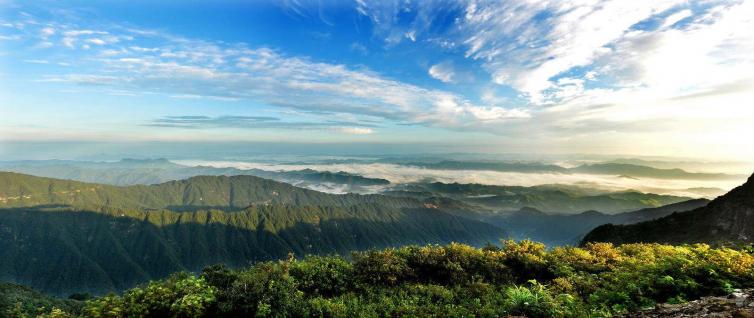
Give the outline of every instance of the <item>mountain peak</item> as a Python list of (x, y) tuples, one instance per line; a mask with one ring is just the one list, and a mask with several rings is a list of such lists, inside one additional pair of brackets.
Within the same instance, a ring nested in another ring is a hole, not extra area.
[(745, 183), (718, 197), (705, 206), (684, 212), (676, 213), (655, 220), (629, 225), (611, 226), (599, 226), (586, 235), (582, 243), (590, 241), (598, 241), (618, 243), (650, 242), (667, 243), (711, 243), (754, 242), (754, 190), (754, 175), (751, 175)]

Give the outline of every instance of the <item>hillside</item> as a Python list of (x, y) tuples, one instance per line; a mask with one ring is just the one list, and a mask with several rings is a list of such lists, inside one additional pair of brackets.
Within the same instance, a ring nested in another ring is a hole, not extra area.
[[(54, 307), (71, 314), (78, 314), (84, 302), (71, 299), (62, 299), (41, 293), (29, 287), (15, 284), (0, 282), (0, 317), (5, 317), (14, 318), (19, 316), (19, 313), (36, 313), (40, 308), (48, 311)], [(82, 294), (77, 296), (86, 296)]]
[(243, 266), (256, 261), (284, 258), (289, 254), (344, 254), (353, 250), (414, 244), (461, 242), (480, 246), (507, 236), (501, 228), (448, 213), (442, 207), (407, 198), (397, 199), (376, 195), (334, 195), (298, 188), (282, 183), (249, 176), (231, 177), (199, 177), (152, 186), (117, 187), (35, 177), (10, 173), (0, 173), (0, 194), (4, 199), (5, 208), (0, 209), (0, 280), (24, 284), (46, 292), (63, 295), (75, 292), (101, 293), (121, 290), (151, 279), (158, 279), (177, 271), (196, 271), (209, 264), (223, 263), (233, 266)]
[(244, 208), (253, 204), (275, 204), (347, 206), (359, 203), (374, 203), (398, 207), (418, 205), (417, 201), (406, 198), (393, 198), (377, 195), (360, 195), (356, 194), (334, 195), (296, 187), (288, 184), (252, 176), (200, 176), (153, 185), (139, 185), (123, 187), (38, 177), (10, 172), (0, 172), (0, 207), (18, 207), (57, 204), (80, 206), (98, 206), (159, 209), (234, 208)]
[[(348, 258), (337, 256), (319, 256), (258, 263), (248, 267), (231, 270), (221, 265), (207, 267), (199, 273), (177, 273), (165, 279), (148, 283), (116, 295), (99, 297), (85, 303), (67, 307), (87, 318), (108, 317), (415, 317), (521, 317), (544, 318), (611, 317), (646, 317), (640, 311), (664, 303), (699, 304), (695, 300), (713, 295), (730, 295), (730, 299), (709, 303), (709, 317), (750, 317), (754, 310), (742, 306), (748, 302), (737, 288), (754, 288), (753, 255), (743, 251), (705, 246), (673, 246), (653, 244), (636, 244), (617, 246), (606, 244), (590, 244), (582, 248), (562, 247), (549, 250), (539, 243), (504, 241), (501, 247), (490, 246), (480, 249), (460, 244), (417, 246), (355, 252)], [(20, 307), (28, 309), (27, 303), (45, 305), (49, 300), (24, 297)], [(705, 317), (702, 310), (696, 309), (677, 317)], [(49, 305), (31, 312), (51, 312)], [(67, 317), (58, 309), (54, 317)]]
[(626, 163), (599, 163), (597, 164), (588, 164), (568, 169), (569, 172), (596, 174), (600, 174), (619, 175), (628, 177), (639, 178), (673, 179), (686, 180), (716, 180), (737, 179), (743, 176), (720, 173), (704, 173), (688, 172), (684, 170), (676, 168), (666, 169)]
[(585, 236), (583, 242), (611, 242), (615, 243), (648, 242), (673, 243), (673, 244), (702, 242), (711, 243), (726, 243), (741, 242), (750, 243), (754, 242), (754, 174), (746, 181), (746, 183), (715, 199), (705, 206), (688, 212), (676, 213), (656, 220), (630, 225), (604, 225), (595, 229)]
[(213, 176), (250, 175), (295, 184), (318, 186), (340, 186), (352, 192), (359, 192), (366, 187), (389, 185), (389, 180), (377, 178), (369, 178), (344, 172), (317, 171), (309, 169), (290, 171), (271, 171), (255, 169), (220, 168), (205, 166), (188, 166), (177, 164), (165, 159), (124, 159), (114, 162), (97, 162), (56, 160), (0, 162), (0, 170), (10, 171), (44, 177), (73, 180), (87, 182), (124, 186), (130, 185), (163, 183), (168, 181), (179, 180), (202, 175)]
[(395, 186), (385, 193), (394, 196), (425, 198), (432, 196), (444, 196), (497, 211), (516, 211), (522, 208), (533, 208), (545, 212), (554, 213), (575, 214), (590, 210), (594, 210), (609, 214), (627, 212), (645, 208), (653, 208), (685, 201), (693, 198), (639, 192), (635, 191), (613, 192), (606, 192), (578, 186), (558, 185), (544, 185), (527, 187), (521, 186), (508, 186), (433, 182), (431, 183), (417, 183)]
[(710, 201), (703, 199), (696, 199), (654, 208), (647, 208), (635, 211), (616, 214), (606, 214), (595, 211), (588, 211), (576, 214), (555, 214), (545, 213), (532, 208), (524, 208), (514, 213), (502, 215), (494, 215), (484, 220), (489, 223), (506, 228), (511, 238), (519, 240), (528, 239), (544, 243), (549, 246), (576, 245), (591, 230), (601, 225), (610, 223), (615, 224), (630, 224), (660, 218), (675, 212), (688, 211), (705, 205)]

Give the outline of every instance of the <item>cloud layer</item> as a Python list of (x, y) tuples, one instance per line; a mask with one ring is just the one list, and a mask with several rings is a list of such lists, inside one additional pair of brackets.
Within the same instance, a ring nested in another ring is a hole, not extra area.
[[(277, 50), (266, 47), (250, 47), (246, 44), (184, 38), (160, 32), (131, 29), (118, 26), (95, 30), (51, 21), (46, 22), (23, 30), (30, 40), (45, 44), (48, 50), (59, 47), (79, 61), (76, 71), (65, 74), (47, 76), (40, 81), (70, 83), (111, 88), (139, 94), (161, 94), (181, 99), (202, 99), (228, 101), (250, 101), (304, 113), (337, 114), (354, 116), (353, 124), (346, 127), (334, 127), (333, 131), (356, 133), (370, 133), (372, 128), (364, 129), (362, 119), (377, 119), (447, 128), (458, 128), (528, 117), (528, 109), (508, 109), (493, 105), (479, 105), (458, 94), (406, 83), (385, 77), (374, 71), (354, 68), (344, 65), (320, 62), (304, 56), (289, 56)], [(280, 123), (273, 125), (267, 122), (268, 127), (286, 128)], [(445, 71), (443, 77), (453, 77)], [(166, 119), (155, 119), (157, 124)], [(237, 127), (253, 125), (236, 125), (230, 124)]]
[(362, 175), (366, 177), (387, 179), (392, 183), (407, 183), (425, 181), (472, 183), (513, 186), (533, 186), (547, 184), (558, 184), (577, 185), (609, 191), (635, 190), (654, 193), (695, 197), (700, 196), (690, 188), (707, 187), (729, 190), (745, 180), (719, 181), (682, 180), (653, 179), (649, 178), (636, 179), (624, 178), (608, 175), (541, 173), (521, 173), (475, 170), (440, 170), (404, 165), (375, 163), (363, 164), (314, 164), (308, 165), (286, 164), (275, 164), (252, 162), (226, 161), (181, 160), (176, 163), (192, 166), (232, 167), (242, 169), (259, 169), (275, 171), (287, 171), (307, 169), (336, 172), (341, 171)]
[[(754, 144), (743, 136), (754, 135), (754, 109), (750, 105), (754, 91), (754, 0), (708, 1), (661, 0), (644, 3), (620, 0), (518, 1), (448, 0), (444, 1), (360, 0), (353, 3), (308, 8), (306, 2), (279, 5), (292, 17), (324, 25), (328, 31), (305, 30), (324, 42), (348, 35), (343, 48), (349, 55), (341, 60), (327, 55), (293, 53), (285, 47), (226, 40), (188, 37), (166, 31), (147, 29), (124, 23), (70, 18), (72, 14), (47, 14), (47, 19), (20, 10), (0, 16), (0, 43), (5, 48), (3, 58), (34, 70), (35, 83), (79, 87), (126, 96), (159, 96), (181, 101), (236, 104), (228, 112), (186, 113), (166, 118), (164, 112), (133, 126), (166, 129), (280, 129), (374, 136), (399, 127), (430, 140), (438, 130), (437, 140), (446, 141), (450, 135), (459, 144), (482, 137), (482, 142), (520, 151), (533, 148), (564, 152), (583, 152), (679, 155), (716, 154), (754, 158)], [(418, 74), (403, 71), (400, 64), (380, 64), (380, 57), (406, 56), (406, 65), (421, 69)], [(353, 14), (348, 27), (338, 23), (335, 14)], [(22, 130), (8, 129), (0, 132), (10, 135)]]

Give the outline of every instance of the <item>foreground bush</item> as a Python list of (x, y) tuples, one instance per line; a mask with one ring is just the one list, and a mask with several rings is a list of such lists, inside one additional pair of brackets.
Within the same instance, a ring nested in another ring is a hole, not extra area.
[[(490, 246), (480, 249), (458, 244), (443, 246), (416, 246), (354, 253), (351, 258), (311, 256), (302, 259), (260, 263), (248, 269), (231, 270), (219, 265), (208, 267), (199, 275), (180, 274), (127, 291), (121, 296), (110, 295), (86, 301), (81, 315), (88, 317), (388, 317), (494, 317), (509, 315), (524, 315), (530, 317), (603, 317), (634, 310), (661, 302), (682, 302), (703, 296), (728, 293), (734, 288), (752, 287), (754, 283), (754, 256), (746, 251), (723, 248), (711, 248), (707, 245), (673, 246), (654, 244), (633, 244), (617, 246), (602, 243), (590, 244), (582, 248), (562, 247), (548, 251), (539, 243), (505, 241), (500, 248)], [(57, 309), (47, 316), (65, 317), (65, 313)]]

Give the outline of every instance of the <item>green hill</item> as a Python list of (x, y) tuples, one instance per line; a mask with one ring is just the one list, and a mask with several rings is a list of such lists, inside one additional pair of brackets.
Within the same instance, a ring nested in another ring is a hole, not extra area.
[(634, 191), (614, 192), (606, 192), (577, 186), (557, 185), (545, 185), (528, 187), (520, 186), (507, 186), (432, 182), (434, 183), (418, 183), (394, 186), (391, 191), (384, 193), (394, 196), (425, 198), (438, 195), (445, 196), (489, 209), (507, 211), (515, 211), (527, 207), (550, 213), (567, 213), (574, 214), (589, 210), (595, 210), (610, 214), (633, 211), (638, 209), (659, 207), (665, 205), (686, 201), (693, 198), (668, 195), (661, 195)]
[(388, 180), (377, 178), (368, 178), (363, 176), (342, 172), (317, 171), (309, 169), (290, 171), (272, 171), (256, 169), (221, 168), (206, 166), (188, 166), (177, 164), (165, 159), (124, 159), (114, 162), (98, 162), (53, 160), (31, 161), (16, 161), (0, 162), (0, 170), (10, 171), (44, 177), (123, 186), (142, 184), (155, 184), (175, 180), (179, 180), (202, 175), (213, 176), (250, 175), (290, 183), (316, 186), (320, 185), (335, 185), (343, 187), (351, 192), (361, 192), (373, 186), (384, 186), (390, 184)]
[[(355, 252), (348, 258), (337, 256), (319, 256), (258, 263), (250, 267), (231, 270), (221, 265), (206, 267), (200, 274), (180, 273), (127, 290), (120, 295), (108, 295), (65, 308), (86, 318), (111, 317), (461, 317), (529, 317), (533, 318), (642, 317), (645, 308), (667, 309), (663, 303), (691, 302), (708, 295), (730, 295), (731, 299), (711, 305), (708, 311), (687, 311), (683, 317), (748, 317), (752, 311), (741, 301), (745, 294), (736, 288), (754, 288), (754, 255), (748, 252), (724, 248), (711, 248), (707, 245), (673, 246), (654, 244), (633, 244), (618, 246), (602, 243), (576, 247), (561, 247), (548, 250), (543, 245), (529, 241), (518, 242), (506, 241), (500, 247), (490, 246), (480, 249), (461, 244), (417, 246)], [(48, 317), (72, 317), (44, 305), (55, 301), (17, 287), (23, 295), (19, 308), (45, 307), (30, 312), (52, 312)], [(4, 310), (0, 294), (0, 315), (7, 313), (14, 317), (23, 317)]]
[(709, 201), (705, 199), (696, 199), (654, 208), (647, 208), (635, 211), (616, 214), (606, 214), (595, 211), (588, 211), (576, 214), (554, 214), (546, 213), (530, 208), (524, 208), (514, 213), (501, 215), (495, 215), (483, 220), (495, 225), (504, 226), (512, 238), (517, 240), (528, 239), (544, 243), (549, 246), (575, 245), (590, 231), (598, 226), (609, 223), (618, 224), (630, 224), (659, 218), (675, 212), (688, 211), (706, 205)]
[(417, 201), (407, 198), (394, 198), (377, 195), (360, 195), (356, 194), (334, 195), (300, 188), (284, 183), (252, 176), (200, 176), (153, 185), (115, 186), (37, 177), (16, 173), (0, 172), (0, 207), (17, 207), (56, 204), (79, 206), (99, 206), (158, 209), (209, 208), (243, 208), (255, 204), (276, 204), (346, 206), (361, 203), (373, 203), (399, 207), (418, 205)]
[(448, 213), (439, 205), (426, 206), (423, 202), (409, 198), (394, 198), (377, 195), (334, 195), (298, 188), (282, 183), (249, 176), (227, 177), (198, 177), (156, 185), (119, 187), (36, 177), (11, 173), (0, 173), (0, 203), (5, 207), (0, 210), (0, 280), (28, 285), (43, 291), (61, 295), (77, 292), (99, 293), (120, 290), (151, 279), (157, 279), (177, 271), (195, 271), (214, 263), (243, 266), (256, 261), (284, 258), (289, 254), (344, 254), (354, 250), (410, 244), (461, 242), (478, 245), (497, 241), (505, 232), (494, 226)]
[(709, 243), (754, 243), (754, 175), (751, 175), (746, 183), (715, 199), (705, 206), (687, 212), (677, 213), (655, 220), (629, 225), (617, 225), (609, 224), (598, 227), (585, 236), (583, 242), (611, 242), (616, 243), (649, 242), (671, 243), (675, 244), (704, 242)]

